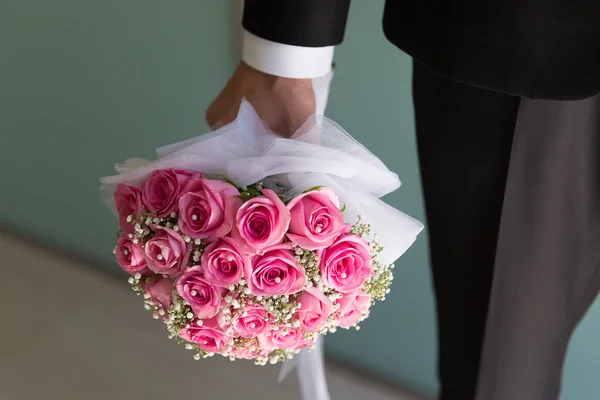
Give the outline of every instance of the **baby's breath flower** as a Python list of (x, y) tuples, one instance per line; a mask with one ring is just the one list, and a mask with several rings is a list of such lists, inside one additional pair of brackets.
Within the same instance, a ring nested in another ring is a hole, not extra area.
[(366, 237), (364, 236), (369, 236), (371, 232), (371, 226), (368, 224), (361, 223), (363, 217), (359, 215), (358, 217), (358, 221), (351, 228), (350, 233), (351, 233), (355, 235)]
[(303, 249), (299, 247), (295, 247), (296, 260), (304, 269), (308, 280), (307, 282), (307, 286), (312, 286), (313, 281), (317, 283), (320, 279), (319, 272), (319, 260), (316, 252), (308, 250)]
[(189, 325), (189, 315), (191, 314), (193, 319), (193, 314), (191, 308), (181, 297), (174, 293), (173, 296), (173, 303), (167, 311), (167, 317), (165, 321), (170, 338), (178, 338), (181, 330)]
[(393, 280), (393, 274), (391, 270), (391, 266), (382, 264), (375, 260), (373, 260), (374, 275), (365, 284), (365, 292), (371, 296), (373, 300), (377, 300), (381, 301), (385, 300), (385, 296), (390, 292), (390, 287)]
[(143, 291), (143, 286), (146, 281), (146, 278), (142, 277), (141, 273), (136, 273), (135, 275), (128, 278), (128, 282), (131, 286), (133, 291), (137, 293), (136, 294), (140, 295)]

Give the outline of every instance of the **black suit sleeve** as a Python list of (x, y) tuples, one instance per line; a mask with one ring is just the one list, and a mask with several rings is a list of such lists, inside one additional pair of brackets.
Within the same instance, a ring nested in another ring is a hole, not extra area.
[(243, 19), (243, 25), (246, 30), (255, 35), (264, 39), (280, 43), (305, 47), (322, 47), (336, 45), (342, 42), (349, 8), (350, 0), (245, 0)]

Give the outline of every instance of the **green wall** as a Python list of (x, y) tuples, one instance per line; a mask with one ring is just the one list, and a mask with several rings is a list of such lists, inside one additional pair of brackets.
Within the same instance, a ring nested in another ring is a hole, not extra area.
[[(0, 224), (89, 259), (110, 270), (117, 271), (111, 252), (116, 222), (98, 198), (98, 177), (112, 173), (111, 165), (129, 156), (151, 157), (154, 147), (205, 132), (204, 110), (228, 78), (238, 58), (237, 1), (231, 0), (101, 0), (2, 0), (0, 8)], [(345, 43), (336, 51), (337, 71), (327, 112), (384, 160), (403, 179), (403, 187), (388, 199), (392, 204), (423, 220), (410, 95), (410, 59), (384, 40), (380, 24), (384, 0), (354, 1)], [(331, 355), (427, 393), (435, 393), (435, 322), (424, 235), (400, 261), (393, 291), (388, 301), (377, 307), (360, 332), (340, 332), (326, 342)], [(596, 375), (600, 368), (600, 309), (596, 306), (577, 333), (568, 356), (564, 400), (600, 399)]]
[(195, 135), (205, 130), (204, 111), (212, 97), (216, 95), (235, 66), (239, 34), (235, 17), (240, 11), (235, 2), (220, 0), (135, 1), (131, 0), (1, 0), (0, 5), (0, 168), (3, 184), (0, 197), (0, 221), (41, 239), (103, 263), (109, 268), (115, 268), (110, 249), (113, 245), (115, 222), (98, 198), (99, 177), (113, 173), (112, 165), (131, 155), (150, 157), (155, 147)]

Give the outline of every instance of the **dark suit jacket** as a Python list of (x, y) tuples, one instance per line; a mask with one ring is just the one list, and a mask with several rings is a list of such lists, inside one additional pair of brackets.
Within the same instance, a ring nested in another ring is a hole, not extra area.
[[(383, 20), (384, 31), (388, 39), (401, 49), (434, 71), (453, 80), (509, 94), (532, 98), (560, 99), (564, 100), (588, 97), (600, 92), (600, 0), (387, 0)], [(343, 39), (350, 0), (246, 0), (243, 21), (244, 28), (257, 36), (276, 42), (308, 47), (316, 47), (340, 44)]]

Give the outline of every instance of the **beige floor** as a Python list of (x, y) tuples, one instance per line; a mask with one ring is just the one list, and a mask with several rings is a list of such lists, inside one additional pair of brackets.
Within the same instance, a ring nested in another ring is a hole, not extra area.
[[(167, 339), (163, 327), (152, 319), (126, 285), (78, 264), (0, 233), (0, 263), (2, 274), (0, 285), (0, 400), (79, 400), (230, 399), (261, 400), (298, 398), (295, 376), (280, 385), (276, 383), (277, 367), (257, 367), (250, 363), (229, 361), (221, 358), (199, 361), (192, 360), (189, 353)], [(328, 379), (333, 400), (411, 400), (415, 398), (392, 392), (336, 366), (328, 366)]]

